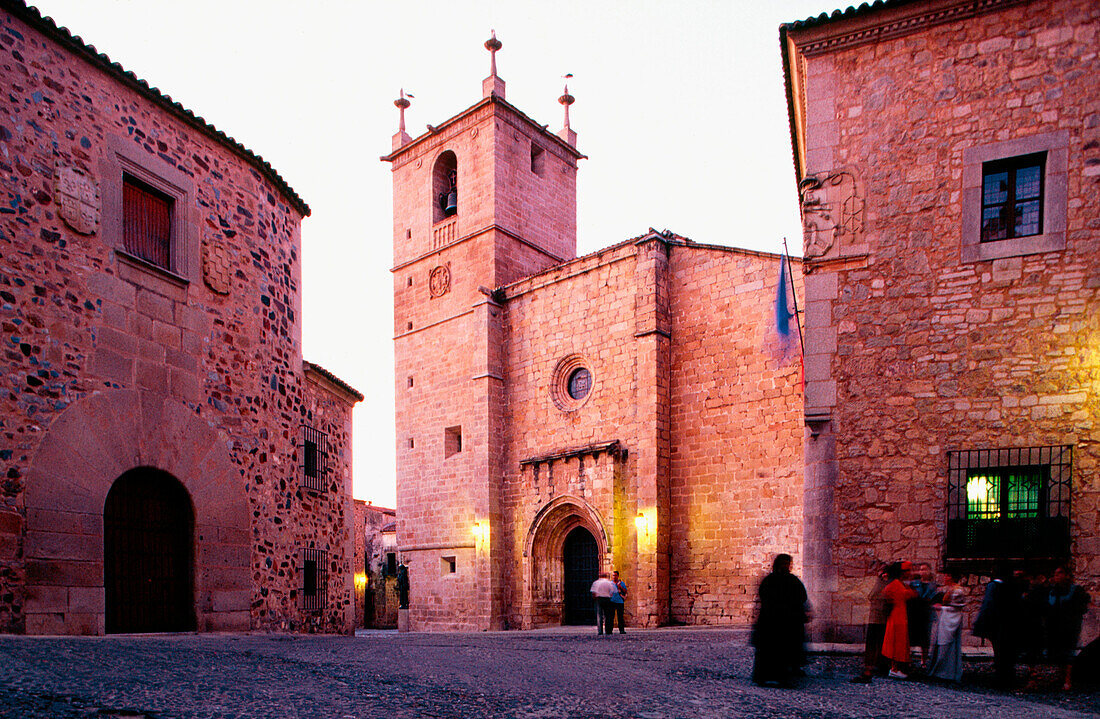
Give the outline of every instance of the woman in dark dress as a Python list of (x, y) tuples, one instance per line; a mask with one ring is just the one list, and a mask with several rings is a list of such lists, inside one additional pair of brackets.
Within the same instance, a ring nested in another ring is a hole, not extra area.
[(791, 571), (792, 557), (787, 554), (780, 554), (774, 560), (772, 570), (761, 582), (758, 591), (757, 616), (752, 635), (752, 643), (755, 648), (755, 655), (752, 679), (758, 685), (775, 682), (785, 685), (801, 674), (804, 661), (805, 624), (809, 619), (807, 593), (803, 584)]

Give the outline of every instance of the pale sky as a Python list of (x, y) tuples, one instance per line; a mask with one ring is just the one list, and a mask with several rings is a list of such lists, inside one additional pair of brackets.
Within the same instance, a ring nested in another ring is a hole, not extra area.
[(302, 224), (304, 357), (332, 371), (367, 396), (354, 414), (354, 496), (387, 506), (395, 505), (392, 342), (392, 185), (389, 165), (377, 159), (389, 151), (398, 116), (392, 103), (402, 86), (416, 96), (406, 118), (413, 137), (479, 101), (490, 58), (482, 45), (494, 28), (504, 47), (498, 54), (498, 74), (507, 82), (507, 100), (554, 132), (562, 126), (562, 75), (571, 72), (571, 126), (578, 134), (578, 149), (589, 156), (578, 172), (578, 253), (584, 254), (647, 231), (669, 229), (699, 242), (778, 252), (786, 235), (793, 254), (801, 253), (801, 233), (778, 40), (778, 24), (834, 10), (836, 0), (539, 1), (357, 2), (350, 0), (198, 0), (29, 0), (43, 13), (270, 162), (313, 210)]

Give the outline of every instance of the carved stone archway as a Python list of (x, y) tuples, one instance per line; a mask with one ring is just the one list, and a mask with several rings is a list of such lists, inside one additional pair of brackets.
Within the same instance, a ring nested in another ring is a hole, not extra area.
[(523, 626), (529, 628), (561, 624), (564, 599), (562, 553), (566, 536), (576, 527), (585, 527), (596, 540), (601, 570), (606, 570), (609, 564), (608, 554), (610, 546), (605, 520), (596, 509), (580, 497), (562, 495), (548, 502), (536, 515), (528, 531), (523, 552), (525, 576)]
[(27, 475), (25, 495), (26, 630), (28, 634), (104, 634), (104, 509), (107, 495), (116, 479), (135, 467), (149, 467), (169, 473), (182, 484), (194, 503), (194, 578), (195, 612), (198, 631), (248, 630), (250, 600), (250, 517), (244, 482), (229, 452), (227, 438), (180, 402), (162, 395), (134, 390), (111, 390), (86, 396), (63, 411), (47, 430)]

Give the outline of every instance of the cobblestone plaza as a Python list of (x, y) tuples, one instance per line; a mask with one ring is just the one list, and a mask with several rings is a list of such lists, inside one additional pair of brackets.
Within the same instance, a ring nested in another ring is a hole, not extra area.
[(0, 637), (0, 717), (319, 717), (494, 717), (551, 718), (806, 717), (1079, 717), (1100, 715), (1100, 697), (1095, 693), (1004, 693), (989, 689), (988, 661), (968, 662), (964, 688), (881, 679), (868, 686), (848, 683), (860, 664), (857, 656), (816, 654), (799, 689), (761, 689), (749, 681), (752, 656), (745, 631), (697, 629), (640, 630), (605, 638), (581, 628), (502, 633), (404, 634), (377, 631), (356, 637), (264, 635), (177, 635), (83, 638)]

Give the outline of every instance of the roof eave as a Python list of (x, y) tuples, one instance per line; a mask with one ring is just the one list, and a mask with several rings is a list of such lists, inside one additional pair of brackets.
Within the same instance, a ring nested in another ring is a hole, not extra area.
[(103, 54), (64, 27), (57, 24), (51, 17), (42, 15), (38, 9), (19, 0), (0, 0), (0, 8), (23, 22), (84, 61), (112, 76), (115, 80), (132, 89), (178, 119), (229, 150), (254, 168), (270, 181), (296, 211), (305, 218), (311, 214), (310, 208), (269, 163), (261, 157), (177, 102)]

